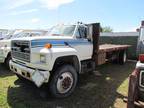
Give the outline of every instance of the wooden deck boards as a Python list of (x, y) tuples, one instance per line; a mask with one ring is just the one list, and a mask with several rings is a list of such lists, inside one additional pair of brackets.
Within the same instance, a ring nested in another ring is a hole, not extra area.
[(99, 51), (101, 52), (105, 51), (103, 52), (108, 52), (120, 50), (125, 49), (131, 46), (129, 45), (122, 45), (108, 44), (104, 44), (99, 46)]

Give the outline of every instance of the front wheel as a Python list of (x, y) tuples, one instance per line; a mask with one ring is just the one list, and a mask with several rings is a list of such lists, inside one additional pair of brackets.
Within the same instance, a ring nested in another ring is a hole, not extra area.
[(10, 67), (9, 63), (11, 59), (11, 56), (10, 55), (6, 58), (5, 63), (7, 68), (10, 69)]
[(69, 65), (65, 65), (57, 69), (54, 73), (51, 78), (50, 85), (49, 84), (50, 91), (53, 96), (57, 98), (61, 98), (68, 97), (70, 95), (71, 95), (75, 88), (77, 83), (78, 77), (77, 73), (73, 66)]

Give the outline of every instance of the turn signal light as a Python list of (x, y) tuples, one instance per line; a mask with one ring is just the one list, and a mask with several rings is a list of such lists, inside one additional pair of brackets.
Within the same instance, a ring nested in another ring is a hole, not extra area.
[(139, 60), (140, 62), (144, 62), (144, 54), (140, 54), (139, 56)]
[(45, 46), (43, 47), (48, 49), (52, 48), (52, 44), (49, 43), (45, 45)]

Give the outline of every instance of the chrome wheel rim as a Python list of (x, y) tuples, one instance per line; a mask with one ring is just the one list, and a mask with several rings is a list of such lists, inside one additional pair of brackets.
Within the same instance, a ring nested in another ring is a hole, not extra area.
[(57, 89), (59, 93), (63, 94), (67, 92), (72, 88), (73, 82), (73, 77), (71, 73), (69, 72), (64, 72), (66, 73), (62, 73), (58, 79), (57, 82)]
[(127, 57), (125, 52), (124, 54), (124, 58), (123, 59), (125, 64)]

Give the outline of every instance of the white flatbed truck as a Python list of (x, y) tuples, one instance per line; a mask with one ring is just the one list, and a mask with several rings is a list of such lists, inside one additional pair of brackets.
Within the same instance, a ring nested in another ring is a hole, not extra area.
[(89, 71), (95, 71), (96, 67), (96, 65), (100, 65), (105, 63), (106, 61), (110, 60), (116, 60), (118, 63), (123, 64), (126, 62), (126, 51), (129, 46), (127, 45), (114, 45), (108, 44), (100, 45), (99, 47), (99, 37), (101, 28), (99, 23), (87, 24), (77, 23), (79, 24), (73, 25), (61, 25), (54, 27), (48, 36), (43, 37), (39, 37), (16, 39), (11, 42), (12, 47), (11, 51), (12, 59), (10, 62), (10, 67), (13, 72), (19, 77), (22, 77), (26, 79), (30, 80), (35, 83), (37, 87), (41, 87), (42, 84), (47, 83), (48, 83), (49, 89), (51, 93), (54, 97), (61, 98), (69, 96), (74, 90), (76, 86), (79, 77), (77, 76), (81, 73)]

